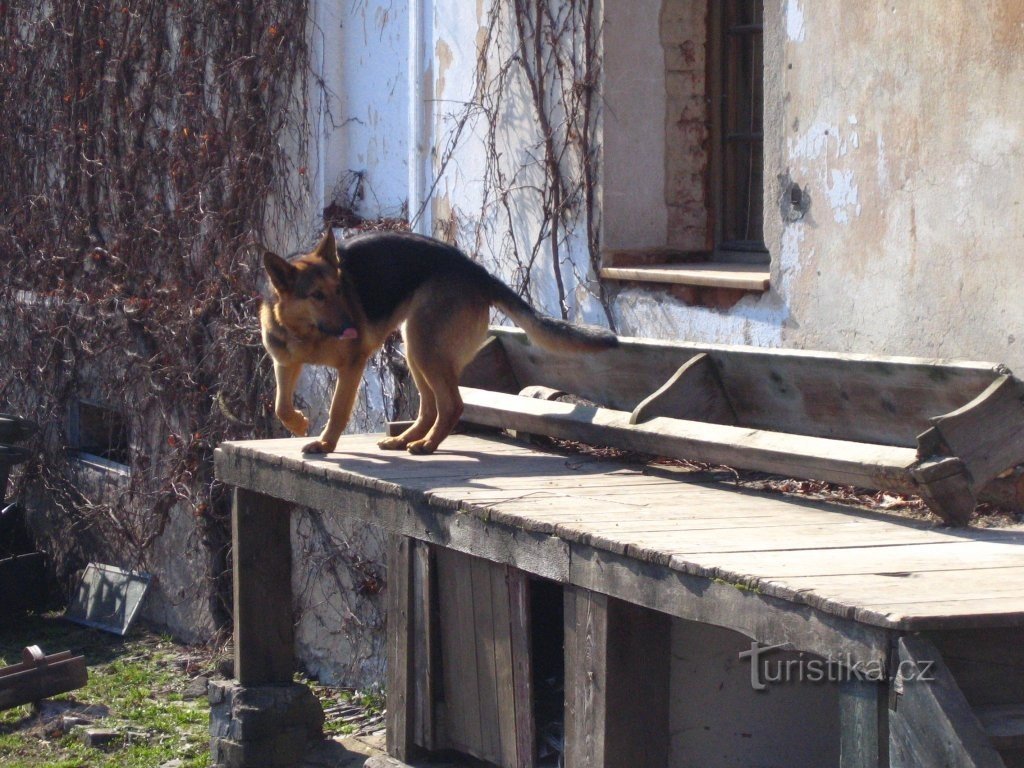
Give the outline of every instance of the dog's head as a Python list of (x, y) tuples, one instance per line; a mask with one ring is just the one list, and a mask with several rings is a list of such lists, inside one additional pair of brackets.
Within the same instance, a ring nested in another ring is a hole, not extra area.
[(275, 316), (280, 323), (297, 336), (307, 338), (322, 336), (349, 339), (358, 338), (358, 332), (344, 284), (333, 231), (329, 227), (323, 238), (313, 251), (292, 263), (271, 252), (264, 253), (264, 264), (276, 297)]

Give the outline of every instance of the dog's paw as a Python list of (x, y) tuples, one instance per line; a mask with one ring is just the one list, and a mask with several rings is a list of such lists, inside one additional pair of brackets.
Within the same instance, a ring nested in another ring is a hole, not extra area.
[(396, 435), (395, 437), (390, 437), (380, 440), (377, 444), (379, 449), (386, 450), (401, 450), (405, 449), (407, 445), (406, 441)]
[(308, 434), (309, 420), (301, 411), (297, 411), (286, 421), (282, 421), (285, 427), (296, 437), (303, 437)]
[(413, 454), (420, 455), (432, 454), (436, 450), (437, 445), (431, 441), (426, 439), (421, 439), (409, 443), (406, 447), (409, 452)]
[(326, 444), (323, 440), (315, 440), (303, 446), (302, 451), (304, 453), (317, 454), (324, 454), (329, 453), (333, 450), (334, 446)]

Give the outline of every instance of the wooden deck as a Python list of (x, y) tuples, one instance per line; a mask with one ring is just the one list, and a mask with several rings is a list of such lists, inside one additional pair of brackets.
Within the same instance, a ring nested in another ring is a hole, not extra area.
[[(264, 495), (366, 519), (398, 533), (506, 563), (564, 583), (593, 584), (610, 594), (633, 590), (635, 602), (680, 615), (700, 614), (697, 599), (711, 590), (744, 601), (810, 607), (817, 623), (831, 624), (827, 617), (864, 626), (870, 639), (872, 629), (904, 631), (1024, 625), (1024, 528), (955, 529), (822, 503), (738, 490), (725, 484), (692, 482), (647, 472), (641, 467), (585, 457), (550, 454), (492, 436), (453, 435), (435, 456), (423, 457), (377, 450), (375, 435), (344, 436), (333, 454), (317, 457), (300, 454), (303, 438), (227, 443), (218, 448), (217, 473), (221, 481)], [(758, 622), (758, 613), (744, 609), (745, 621)], [(883, 639), (863, 641), (882, 653)], [(647, 581), (661, 582), (664, 590), (647, 589)]]

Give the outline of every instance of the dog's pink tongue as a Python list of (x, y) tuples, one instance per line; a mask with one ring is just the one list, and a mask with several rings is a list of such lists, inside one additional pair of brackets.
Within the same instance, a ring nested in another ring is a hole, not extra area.
[(343, 339), (354, 339), (358, 338), (358, 333), (357, 329), (351, 327), (344, 330), (340, 338)]

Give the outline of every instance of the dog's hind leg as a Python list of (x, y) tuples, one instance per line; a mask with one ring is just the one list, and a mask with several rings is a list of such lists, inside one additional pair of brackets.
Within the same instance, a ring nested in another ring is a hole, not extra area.
[(446, 361), (440, 361), (427, 375), (429, 385), (434, 394), (437, 414), (433, 423), (422, 438), (409, 441), (406, 447), (409, 452), (416, 454), (426, 454), (434, 452), (438, 446), (451, 432), (458, 422), (463, 412), (463, 402), (458, 390), (458, 381), (461, 370), (449, 365), (445, 365)]
[(410, 366), (418, 375), (416, 381), (423, 402), (426, 392), (433, 401), (433, 410), (422, 411), (416, 423), (402, 437), (409, 452), (419, 454), (432, 453), (454, 428), (462, 415), (463, 405), (458, 386), (461, 372), (473, 358), (487, 335), (488, 305), (474, 294), (471, 289), (457, 283), (450, 283), (429, 293), (430, 301), (412, 309), (405, 327), (406, 343)]
[(417, 418), (412, 425), (399, 435), (386, 438), (378, 442), (378, 447), (385, 450), (404, 450), (410, 442), (423, 438), (437, 419), (437, 408), (434, 394), (415, 361), (415, 357), (410, 353), (408, 357), (409, 368), (419, 395), (419, 405)]
[(306, 435), (309, 423), (307, 417), (294, 406), (294, 392), (303, 367), (301, 363), (286, 365), (275, 362), (274, 369), (276, 382), (275, 413), (281, 422), (293, 435), (301, 437)]

